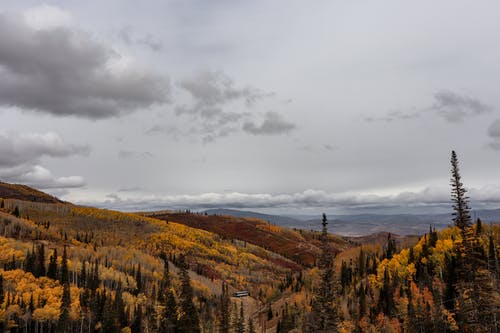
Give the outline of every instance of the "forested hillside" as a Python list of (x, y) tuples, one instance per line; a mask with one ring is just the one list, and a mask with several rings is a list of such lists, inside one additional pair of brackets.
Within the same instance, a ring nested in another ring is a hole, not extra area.
[[(322, 233), (282, 228), (260, 220), (184, 212), (123, 213), (65, 203), (28, 187), (1, 183), (0, 216), (0, 332), (335, 332), (498, 332), (500, 311), (498, 247), (500, 240), (500, 225), (471, 220), (469, 203), (459, 173), (455, 155), (452, 159), (452, 194), (454, 217), (449, 228), (439, 231), (430, 226), (428, 233), (418, 239), (382, 234), (361, 238), (344, 239), (327, 233), (328, 218), (323, 214)], [(235, 291), (248, 291), (248, 297), (231, 297)]]
[[(4, 331), (81, 331), (93, 331), (112, 332), (127, 328), (135, 332), (150, 331), (161, 331), (162, 313), (167, 312), (175, 317), (177, 331), (191, 332), (191, 328), (182, 329), (183, 321), (198, 313), (195, 326), (199, 325), (203, 331), (215, 331), (220, 324), (222, 286), (226, 284), (227, 296), (236, 290), (248, 290), (251, 296), (245, 302), (244, 310), (250, 311), (257, 321), (259, 309), (267, 314), (271, 303), (280, 298), (288, 285), (305, 283), (305, 278), (301, 277), (303, 266), (297, 262), (246, 241), (222, 237), (213, 233), (176, 223), (130, 214), (78, 206), (67, 203), (46, 203), (34, 196), (32, 201), (18, 200), (17, 196), (0, 199), (0, 256), (2, 289), (0, 317)], [(275, 232), (290, 233), (274, 226)], [(66, 323), (64, 329), (60, 328), (62, 317)], [(246, 325), (251, 313), (244, 315)], [(189, 285), (193, 292), (185, 290)], [(9, 184), (9, 188), (17, 187)]]

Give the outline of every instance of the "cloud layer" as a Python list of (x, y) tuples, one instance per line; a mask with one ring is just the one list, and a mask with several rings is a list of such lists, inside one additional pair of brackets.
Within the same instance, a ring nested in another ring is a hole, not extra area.
[[(83, 204), (89, 204), (97, 206), (129, 211), (141, 209), (195, 209), (222, 208), (247, 209), (302, 209), (306, 208), (331, 210), (335, 209), (340, 211), (370, 209), (412, 207), (425, 209), (431, 207), (449, 210), (451, 206), (449, 188), (426, 188), (419, 191), (402, 192), (391, 195), (385, 195), (350, 193), (332, 193), (320, 190), (311, 189), (300, 192), (285, 194), (257, 193), (242, 193), (238, 192), (222, 193), (206, 193), (194, 195), (174, 195), (158, 197), (154, 196), (143, 198), (124, 198), (114, 193), (107, 196), (106, 201), (96, 202), (83, 202)], [(495, 186), (488, 186), (478, 189), (469, 189), (469, 194), (473, 198), (476, 208), (491, 204), (496, 205), (500, 204), (500, 190)]]
[(74, 116), (95, 119), (117, 116), (157, 104), (163, 104), (169, 101), (170, 87), (169, 80), (141, 66), (131, 59), (119, 54), (93, 39), (90, 35), (66, 25), (52, 25), (36, 19), (42, 16), (33, 14), (24, 16), (0, 13), (0, 77), (0, 105), (17, 107), (23, 110), (46, 113), (61, 116)]
[(78, 176), (64, 177), (54, 177), (49, 170), (39, 164), (42, 157), (62, 158), (77, 155), (87, 155), (91, 149), (86, 145), (77, 145), (65, 143), (59, 135), (53, 132), (41, 133), (24, 133), (4, 132), (0, 131), (0, 177), (4, 180), (12, 182), (18, 182), (25, 183), (40, 188), (82, 187), (85, 183), (83, 178)]

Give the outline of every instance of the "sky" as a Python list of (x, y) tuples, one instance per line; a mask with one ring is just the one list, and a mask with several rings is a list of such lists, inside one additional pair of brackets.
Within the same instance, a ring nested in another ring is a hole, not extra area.
[(270, 213), (441, 212), (450, 210), (450, 152), (455, 149), (459, 157), (462, 175), (474, 208), (500, 208), (500, 61), (500, 3), (496, 1), (402, 1), (367, 2), (345, 1), (161, 1), (3, 1), (0, 5), (0, 177), (2, 181), (27, 184), (76, 203), (123, 210), (231, 208), (256, 210)]

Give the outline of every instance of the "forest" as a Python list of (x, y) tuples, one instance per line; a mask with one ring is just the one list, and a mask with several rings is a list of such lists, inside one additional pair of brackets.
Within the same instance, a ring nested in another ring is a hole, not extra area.
[[(328, 233), (329, 220), (334, 222), (334, 217), (323, 215), (321, 232), (283, 228), (261, 220), (168, 211), (134, 214), (74, 205), (22, 185), (0, 183), (0, 332), (50, 333), (55, 332), (223, 332), (250, 333), (259, 332), (498, 332), (500, 325), (500, 269), (498, 261), (500, 224), (484, 224), (480, 219), (472, 221), (470, 202), (460, 174), (457, 155), (451, 152), (451, 203), (450, 226), (439, 231), (430, 225), (428, 233), (417, 238), (398, 238), (390, 233), (380, 242), (358, 242)], [(247, 291), (249, 296), (235, 297), (236, 291)]]

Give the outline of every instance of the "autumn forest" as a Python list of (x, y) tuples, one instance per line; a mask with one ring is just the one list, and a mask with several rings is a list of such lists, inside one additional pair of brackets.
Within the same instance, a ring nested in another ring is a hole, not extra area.
[(497, 332), (500, 327), (500, 269), (498, 259), (500, 224), (482, 223), (480, 218), (472, 221), (470, 202), (460, 175), (458, 159), (454, 151), (451, 158), (451, 191), (449, 227), (438, 231), (430, 224), (428, 233), (420, 236), (403, 236), (383, 233), (374, 241), (337, 236), (328, 232), (328, 226), (335, 222), (335, 216), (322, 216), (322, 231), (285, 228), (262, 220), (184, 211), (161, 211), (128, 213), (75, 205), (23, 185), (0, 183), (0, 332), (50, 333), (55, 332), (152, 332), (237, 332)]

